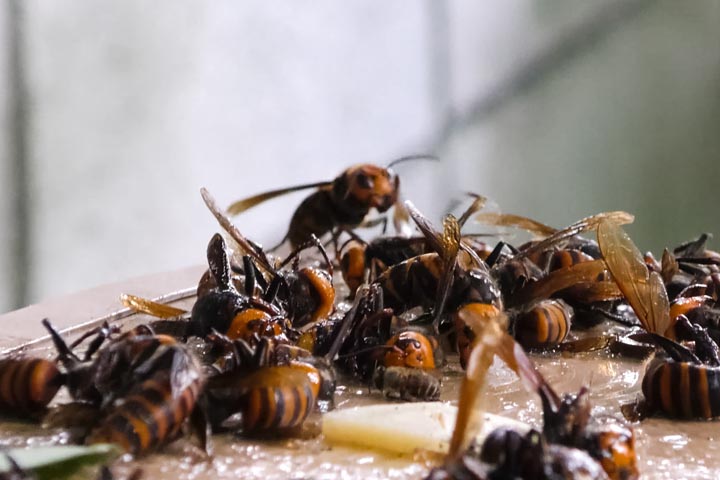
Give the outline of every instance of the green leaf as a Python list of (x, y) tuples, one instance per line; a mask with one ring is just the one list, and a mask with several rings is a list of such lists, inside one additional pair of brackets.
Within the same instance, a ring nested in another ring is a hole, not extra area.
[[(8, 455), (24, 470), (33, 472), (40, 480), (65, 477), (71, 474), (79, 468), (86, 465), (102, 461), (118, 454), (118, 450), (116, 446), (108, 444), (98, 444), (87, 446), (77, 446), (71, 445), (8, 449), (3, 451)], [(11, 471), (11, 466), (5, 455), (0, 454), (0, 473)]]

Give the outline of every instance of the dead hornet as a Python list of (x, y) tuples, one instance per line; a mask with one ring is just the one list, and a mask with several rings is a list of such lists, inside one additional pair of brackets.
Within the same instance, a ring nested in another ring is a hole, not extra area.
[[(577, 309), (587, 315), (586, 309), (623, 323), (633, 322), (617, 312), (617, 303), (623, 297), (614, 281), (609, 279), (604, 262), (594, 257), (596, 248), (591, 241), (583, 239), (577, 234), (596, 229), (604, 221), (620, 224), (632, 221), (633, 217), (625, 212), (606, 212), (582, 219), (561, 230), (556, 230), (545, 238), (525, 245), (508, 257), (500, 256), (504, 245), (500, 243), (488, 259), (493, 276), (497, 280), (513, 321), (512, 329), (516, 338), (526, 349), (558, 345), (564, 341), (569, 331)], [(533, 230), (536, 234), (546, 234), (549, 227)]]
[(166, 335), (148, 335), (131, 331), (111, 340), (90, 359), (80, 360), (48, 321), (43, 321), (59, 354), (59, 358), (66, 370), (66, 386), (75, 403), (63, 405), (47, 421), (52, 424), (83, 428), (86, 432), (85, 439), (86, 443), (115, 443), (129, 453), (141, 455), (173, 441), (179, 434), (185, 420), (192, 417), (193, 425), (199, 433), (203, 449), (206, 441), (203, 410), (195, 408), (204, 387), (205, 379), (200, 363), (187, 348)]
[[(451, 216), (445, 218), (445, 231), (441, 234), (407, 201), (411, 216), (437, 253), (421, 255), (391, 268), (378, 278), (377, 283), (382, 286), (387, 303), (401, 311), (407, 307), (419, 305), (425, 308), (431, 303), (427, 299), (435, 299), (432, 306), (435, 317), (435, 329), (439, 324), (439, 318), (446, 307), (452, 313), (461, 361), (463, 366), (472, 340), (472, 333), (459, 319), (458, 313), (463, 310), (473, 311), (475, 315), (492, 317), (506, 306), (512, 306), (508, 311), (514, 322), (513, 332), (527, 347), (544, 347), (557, 345), (564, 340), (570, 328), (572, 309), (560, 300), (548, 300), (552, 294), (581, 282), (592, 282), (607, 269), (600, 260), (558, 270), (540, 280), (524, 284), (521, 288), (503, 289), (503, 274), (509, 270), (506, 266), (524, 261), (523, 252), (518, 252), (512, 259), (490, 269), (487, 264), (462, 243), (459, 235), (460, 223)], [(541, 250), (596, 226), (602, 218), (625, 219), (629, 215), (622, 212), (610, 212), (589, 217), (553, 234), (538, 244)], [(468, 211), (475, 209), (475, 203)], [(470, 215), (466, 212), (463, 219)]]
[(284, 433), (300, 427), (314, 409), (321, 394), (326, 394), (322, 375), (318, 368), (309, 362), (298, 360), (291, 360), (285, 364), (273, 364), (272, 359), (274, 344), (267, 338), (261, 339), (254, 349), (242, 340), (231, 341), (219, 339), (233, 350), (234, 365), (209, 379), (208, 388), (211, 422), (218, 429), (226, 419), (236, 413), (240, 413), (242, 431), (247, 434)]
[[(426, 479), (477, 479), (512, 478), (528, 479), (591, 478), (638, 479), (632, 430), (625, 427), (615, 430), (599, 426), (597, 431), (588, 427), (589, 411), (586, 391), (582, 390), (578, 396), (559, 398), (535, 368), (520, 346), (507, 333), (507, 317), (500, 312), (496, 317), (480, 319), (471, 315), (464, 315), (476, 334), (461, 387), (457, 416), (448, 454), (443, 465), (432, 470)], [(543, 431), (530, 430), (526, 435), (504, 428), (496, 430), (487, 437), (478, 454), (471, 444), (480, 427), (478, 401), (481, 396), (487, 372), (496, 355), (515, 371), (529, 390), (539, 393), (543, 402), (544, 420)]]
[[(354, 235), (340, 247), (340, 264), (342, 274), (352, 296), (360, 284), (367, 282), (372, 282), (387, 269), (410, 259), (424, 254), (433, 252), (432, 245), (424, 236), (409, 236), (400, 235), (379, 237), (367, 242)], [(475, 253), (481, 258), (485, 259), (491, 253), (487, 244), (478, 240), (479, 235), (464, 235), (462, 239), (464, 247)], [(462, 225), (473, 212), (480, 209), (486, 203), (486, 198), (475, 194), (469, 194), (474, 200), (473, 204), (464, 213), (458, 221)]]
[(208, 388), (211, 422), (215, 428), (220, 428), (229, 417), (237, 413), (241, 413), (241, 429), (248, 434), (283, 434), (299, 428), (315, 408), (322, 412), (334, 408), (334, 394), (336, 386), (336, 378), (333, 364), (341, 347), (347, 338), (360, 306), (359, 298), (345, 314), (333, 332), (334, 337), (326, 353), (322, 356), (315, 355), (310, 351), (298, 346), (277, 342), (270, 338), (259, 338), (254, 348), (242, 339), (232, 340), (216, 332), (211, 333), (208, 338), (221, 353), (222, 365), (215, 365), (216, 373), (211, 375)]
[(440, 364), (442, 354), (439, 344), (434, 336), (429, 336), (422, 332), (406, 327), (390, 337), (384, 344), (379, 356), (379, 364), (375, 369), (373, 375), (373, 384), (389, 398), (397, 398), (408, 401), (431, 401), (438, 400), (440, 395), (441, 381), (439, 373), (436, 369)]
[(367, 243), (359, 238), (351, 238), (340, 247), (340, 265), (342, 276), (350, 291), (350, 295), (354, 295), (358, 287), (362, 284), (373, 280), (380, 274), (392, 266), (427, 252), (427, 246), (425, 240), (420, 237), (411, 237), (395, 236), (377, 238)]
[[(483, 260), (462, 242), (460, 233), (461, 223), (452, 215), (445, 216), (443, 233), (438, 233), (411, 203), (407, 201), (406, 206), (412, 218), (418, 226), (432, 248), (432, 252), (413, 257), (389, 268), (379, 276), (374, 283), (381, 289), (385, 304), (395, 312), (404, 312), (412, 308), (419, 307), (426, 311), (431, 311), (433, 316), (432, 331), (435, 335), (439, 334), (442, 315), (447, 309), (456, 320), (459, 311), (472, 310), (478, 315), (493, 316), (504, 308), (500, 290)], [(458, 348), (463, 364), (468, 352), (469, 342), (462, 329), (456, 326)], [(482, 202), (476, 199), (461, 218), (466, 221), (470, 214), (481, 206)]]
[[(44, 414), (47, 406), (53, 399), (59, 390), (67, 381), (67, 376), (58, 369), (56, 362), (41, 358), (17, 356), (11, 356), (0, 360), (0, 413), (12, 416), (27, 418), (37, 418)], [(100, 335), (88, 346), (86, 359), (97, 350), (105, 337), (109, 336), (115, 330), (106, 324), (96, 330)], [(49, 322), (45, 318), (42, 322)], [(87, 335), (78, 340), (83, 340)]]
[(720, 289), (720, 253), (707, 248), (707, 241), (711, 238), (710, 234), (704, 233), (694, 240), (684, 243), (673, 249), (672, 253), (666, 250), (663, 255), (662, 263), (658, 264), (653, 258), (651, 254), (646, 254), (648, 265), (661, 273), (670, 299), (676, 298), (682, 292), (694, 285), (706, 285), (703, 293), (711, 296), (716, 303)]
[(406, 321), (394, 315), (392, 309), (385, 308), (382, 301), (382, 291), (378, 285), (372, 284), (361, 287), (353, 303), (357, 308), (352, 328), (340, 352), (340, 358), (347, 369), (356, 376), (365, 381), (369, 381), (388, 397), (411, 401), (422, 400), (429, 401), (439, 399), (441, 382), (436, 368), (442, 363), (442, 352), (435, 337), (413, 327)]
[[(261, 296), (249, 296), (237, 291), (231, 279), (231, 270), (229, 257), (225, 241), (221, 235), (215, 234), (208, 243), (207, 254), (209, 269), (215, 283), (215, 287), (206, 291), (204, 295), (198, 297), (192, 309), (189, 321), (173, 320), (166, 322), (153, 322), (154, 327), (162, 326), (161, 331), (169, 324), (168, 331), (179, 337), (185, 337), (189, 335), (204, 337), (214, 330), (222, 333), (232, 339), (241, 338), (252, 343), (256, 337), (273, 337), (286, 341), (285, 332), (289, 326), (283, 310)], [(164, 319), (169, 319), (179, 317), (189, 313), (184, 310), (130, 295), (122, 295), (122, 301), (126, 306), (138, 312), (146, 313)], [(247, 286), (252, 290), (252, 275), (247, 275)]]
[(370, 211), (374, 209), (383, 214), (398, 202), (400, 180), (391, 167), (406, 161), (422, 159), (437, 160), (430, 155), (413, 155), (396, 159), (386, 167), (369, 164), (361, 164), (350, 167), (333, 180), (301, 185), (265, 192), (234, 202), (227, 210), (229, 215), (237, 215), (267, 200), (293, 192), (313, 188), (318, 189), (303, 200), (293, 214), (288, 231), (281, 243), (288, 240), (293, 247), (297, 247), (310, 239), (312, 234), (320, 238), (331, 231), (336, 237), (342, 230), (351, 230), (361, 225)]
[[(298, 328), (310, 323), (326, 319), (334, 312), (335, 290), (332, 282), (333, 270), (332, 265), (323, 246), (314, 235), (299, 245), (276, 267), (261, 248), (246, 238), (218, 207), (215, 201), (206, 189), (201, 189), (202, 197), (220, 225), (238, 245), (245, 254), (243, 258), (243, 269), (246, 280), (246, 294), (251, 295), (257, 282), (264, 292), (263, 299), (267, 302), (276, 304), (282, 309), (294, 328)], [(315, 267), (299, 267), (299, 254), (304, 250), (311, 247), (317, 247), (326, 263), (327, 269)], [(283, 268), (288, 265), (292, 265), (288, 271)]]
[[(643, 256), (628, 235), (618, 225), (602, 223), (598, 230), (598, 242), (610, 272), (648, 334), (642, 339), (660, 346), (665, 353), (656, 353), (647, 365), (642, 386), (645, 403), (633, 406), (624, 406), (623, 410), (629, 418), (638, 419), (655, 410), (673, 418), (699, 418), (708, 419), (720, 416), (720, 349), (703, 326), (690, 323), (684, 315), (673, 313), (663, 281), (659, 273), (648, 269)], [(695, 353), (673, 340), (677, 337), (684, 337), (694, 341)]]

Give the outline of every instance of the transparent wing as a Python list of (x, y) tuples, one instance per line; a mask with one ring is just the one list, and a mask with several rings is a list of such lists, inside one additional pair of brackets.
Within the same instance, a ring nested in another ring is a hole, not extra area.
[(333, 182), (331, 181), (325, 181), (301, 185), (268, 191), (239, 200), (231, 204), (227, 210), (228, 215), (235, 216), (263, 202), (283, 195), (302, 190), (313, 188), (321, 188), (331, 186)]
[(220, 225), (230, 236), (246, 254), (251, 255), (264, 270), (270, 274), (275, 275), (275, 269), (271, 266), (269, 261), (263, 252), (249, 241), (219, 208), (215, 200), (206, 188), (201, 188), (201, 195), (207, 207), (215, 217)]
[(123, 305), (139, 313), (144, 313), (156, 317), (156, 318), (167, 319), (175, 318), (186, 313), (186, 311), (175, 307), (155, 302), (151, 300), (128, 294), (121, 294), (120, 298)]
[(616, 283), (637, 316), (644, 328), (649, 332), (664, 335), (671, 325), (668, 296), (661, 278), (656, 272), (650, 272), (645, 264), (641, 253), (630, 238), (619, 225), (610, 221), (602, 221), (597, 230), (598, 243), (605, 262)]
[(527, 231), (541, 237), (547, 237), (556, 233), (557, 229), (546, 225), (529, 218), (512, 214), (505, 214), (493, 212), (485, 212), (477, 215), (474, 218), (477, 222), (490, 225), (499, 226), (505, 226), (519, 228)]
[(595, 281), (607, 268), (605, 264), (602, 260), (595, 260), (577, 264), (559, 269), (554, 271), (537, 281), (527, 284), (508, 300), (513, 305), (523, 305), (535, 300), (548, 298), (554, 293), (579, 284)]
[(596, 229), (600, 223), (604, 221), (618, 225), (630, 223), (634, 222), (634, 216), (624, 211), (612, 211), (597, 214), (580, 220), (563, 229), (556, 232), (543, 240), (519, 253), (516, 257), (521, 258), (531, 256), (536, 253), (545, 251), (552, 246), (558, 243), (569, 239), (572, 237), (581, 233)]

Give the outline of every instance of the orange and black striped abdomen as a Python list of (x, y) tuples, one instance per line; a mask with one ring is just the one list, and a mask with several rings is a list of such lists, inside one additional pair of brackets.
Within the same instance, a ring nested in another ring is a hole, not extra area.
[(244, 382), (252, 386), (247, 392), (243, 399), (244, 403), (242, 410), (242, 422), (244, 431), (248, 433), (279, 430), (296, 427), (302, 424), (314, 409), (318, 390), (311, 382), (303, 370), (290, 366), (263, 367)]
[(101, 424), (91, 437), (91, 443), (106, 441), (121, 445), (125, 450), (135, 454), (140, 454), (161, 445), (175, 437), (186, 418), (190, 415), (200, 392), (199, 384), (194, 384), (176, 397), (171, 396), (168, 381), (151, 379), (142, 383), (137, 392), (128, 396), (121, 405), (115, 408)]
[(30, 415), (42, 411), (54, 397), (65, 379), (53, 362), (48, 360), (36, 358), (7, 358), (0, 361), (0, 412), (15, 415)]
[(515, 316), (513, 329), (516, 340), (525, 348), (547, 347), (559, 344), (565, 339), (570, 329), (573, 310), (563, 300), (551, 299), (540, 302), (530, 309)]
[(133, 454), (143, 454), (174, 439), (185, 421), (190, 415), (201, 392), (203, 382), (199, 378), (180, 392), (173, 395), (167, 372), (162, 372), (143, 382), (118, 405), (109, 414), (91, 434), (88, 443), (97, 443), (108, 442), (118, 444), (125, 450)]
[[(362, 212), (358, 215), (346, 218), (341, 212), (337, 211), (332, 193), (329, 189), (319, 189), (304, 199), (293, 214), (286, 237), (294, 248), (309, 240), (313, 234), (320, 238), (331, 231), (334, 227), (345, 223), (354, 225), (359, 224), (367, 213), (367, 211)], [(351, 220), (346, 222), (340, 220)]]
[(386, 306), (401, 311), (410, 307), (417, 306), (429, 307), (433, 305), (437, 294), (438, 283), (442, 273), (442, 261), (438, 255), (433, 253), (416, 256), (389, 268), (377, 280), (377, 284), (383, 289), (383, 295)]
[(642, 390), (649, 407), (673, 418), (688, 419), (699, 418), (708, 419), (720, 416), (720, 367), (714, 367), (686, 362), (677, 362), (665, 357), (657, 356), (649, 363), (643, 379)]

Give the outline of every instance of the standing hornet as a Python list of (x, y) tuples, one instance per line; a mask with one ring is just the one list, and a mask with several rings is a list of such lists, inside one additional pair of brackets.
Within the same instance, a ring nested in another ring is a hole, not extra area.
[(372, 208), (383, 214), (394, 205), (398, 199), (400, 181), (398, 176), (393, 172), (392, 167), (402, 162), (419, 159), (436, 159), (428, 155), (413, 155), (397, 159), (385, 167), (369, 164), (361, 164), (350, 167), (333, 180), (296, 186), (265, 192), (234, 202), (227, 210), (229, 215), (237, 215), (264, 201), (293, 192), (313, 188), (318, 189), (303, 200), (293, 214), (288, 231), (281, 243), (288, 240), (294, 248), (309, 240), (312, 234), (320, 238), (327, 233), (353, 229), (361, 224)]

